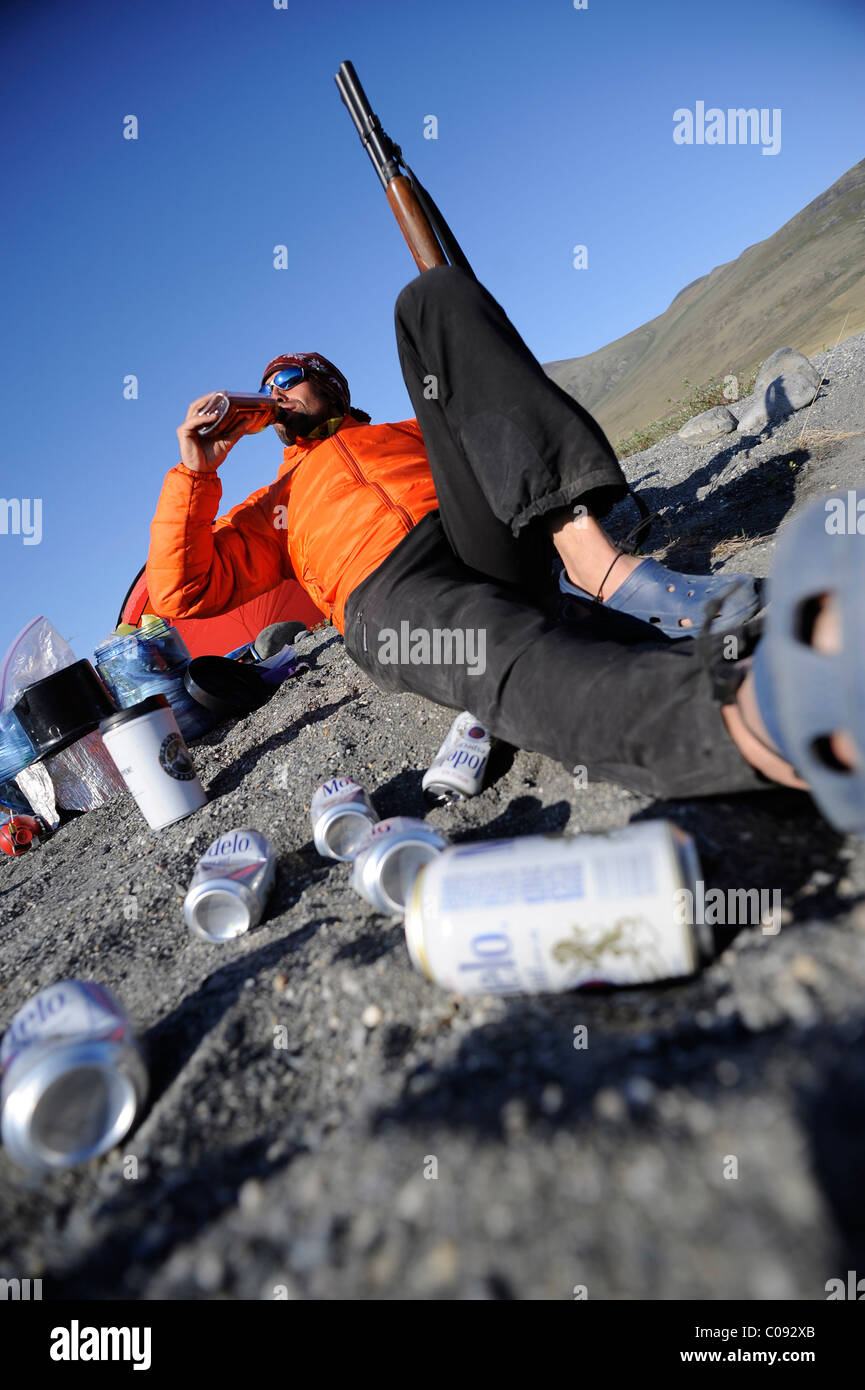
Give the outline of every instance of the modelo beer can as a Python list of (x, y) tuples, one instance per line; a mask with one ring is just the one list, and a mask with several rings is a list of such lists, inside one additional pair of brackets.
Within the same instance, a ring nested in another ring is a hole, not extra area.
[(244, 933), (260, 921), (275, 876), (276, 856), (265, 837), (252, 829), (244, 828), (229, 831), (219, 836), (209, 847), (196, 866), (184, 903), (184, 918), (191, 932), (200, 938), (215, 942), (230, 940)]
[(422, 788), (428, 801), (439, 804), (462, 800), (475, 795), (481, 790), (491, 747), (491, 734), (469, 711), (463, 711), (454, 721), (441, 747), (422, 781)]
[(17, 1012), (5, 1034), (0, 1051), (2, 1140), (12, 1159), (22, 1167), (43, 1173), (81, 1163), (108, 1151), (128, 1134), (149, 1086), (144, 1061), (127, 1016), (113, 995), (99, 984), (67, 978), (42, 990)]
[(397, 816), (379, 822), (371, 828), (356, 854), (351, 880), (353, 889), (383, 915), (402, 915), (421, 868), (439, 855), (448, 845), (446, 837), (420, 819)]
[(684, 887), (693, 893), (701, 872), (693, 840), (666, 821), (638, 823), (606, 834), (569, 836), (542, 835), (451, 847), (419, 871), (405, 916), (407, 946), (414, 966), (430, 980), (461, 994), (560, 992), (591, 984), (632, 985), (692, 974), (711, 954), (711, 931), (681, 922), (675, 894)]
[(379, 819), (366, 790), (350, 778), (338, 776), (323, 783), (314, 794), (311, 805), (311, 820), (315, 847), (321, 855), (342, 861), (353, 861), (358, 847), (366, 838), (370, 829)]

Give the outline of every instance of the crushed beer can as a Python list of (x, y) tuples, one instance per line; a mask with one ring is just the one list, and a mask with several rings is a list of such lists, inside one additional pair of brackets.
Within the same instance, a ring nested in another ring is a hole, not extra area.
[(214, 942), (231, 940), (255, 926), (260, 920), (275, 877), (276, 855), (265, 837), (251, 828), (230, 830), (219, 836), (208, 848), (196, 866), (184, 903), (184, 918), (191, 932), (200, 938)]
[(683, 922), (675, 904), (682, 889), (693, 891), (701, 871), (692, 839), (667, 821), (637, 823), (605, 834), (541, 835), (451, 847), (419, 871), (405, 915), (406, 942), (414, 966), (431, 981), (461, 994), (504, 994), (558, 992), (594, 984), (635, 985), (693, 974), (712, 954), (711, 930)]
[(379, 819), (366, 790), (350, 778), (339, 775), (323, 783), (314, 794), (310, 811), (315, 848), (323, 856), (342, 861), (353, 861), (358, 847), (365, 839), (372, 825), (377, 824)]
[(126, 1014), (114, 996), (102, 985), (67, 978), (40, 991), (14, 1015), (0, 1047), (2, 1141), (12, 1159), (20, 1166), (42, 1174), (81, 1163), (106, 1152), (123, 1139), (132, 1125), (149, 1089), (144, 1059)]
[(443, 834), (419, 819), (396, 816), (379, 822), (371, 828), (356, 853), (351, 879), (351, 887), (379, 912), (385, 915), (402, 915), (420, 869), (447, 847), (448, 841)]
[(475, 795), (481, 790), (491, 748), (491, 734), (468, 710), (457, 715), (437, 754), (422, 780), (422, 789), (428, 801), (439, 804), (462, 800)]

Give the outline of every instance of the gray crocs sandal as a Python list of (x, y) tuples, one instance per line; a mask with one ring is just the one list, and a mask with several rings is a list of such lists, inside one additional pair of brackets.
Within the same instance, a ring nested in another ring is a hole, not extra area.
[[(711, 616), (710, 630), (726, 632), (747, 622), (763, 606), (762, 581), (747, 575), (692, 576), (674, 572), (652, 558), (645, 558), (608, 599), (603, 601), (571, 583), (563, 570), (558, 583), (561, 591), (585, 603), (596, 604), (615, 612), (621, 612), (646, 623), (673, 640), (696, 636), (704, 622)], [(691, 627), (683, 627), (680, 620), (691, 617)]]
[[(779, 540), (772, 582), (772, 604), (753, 661), (756, 700), (766, 728), (777, 748), (809, 785), (813, 797), (823, 815), (838, 831), (865, 835), (865, 535), (829, 533), (825, 498), (809, 505), (786, 529)], [(839, 606), (843, 650), (834, 656), (815, 651), (809, 640), (821, 596), (833, 595)], [(850, 770), (839, 763), (830, 746), (830, 735), (842, 730), (852, 737), (858, 753), (858, 765)]]

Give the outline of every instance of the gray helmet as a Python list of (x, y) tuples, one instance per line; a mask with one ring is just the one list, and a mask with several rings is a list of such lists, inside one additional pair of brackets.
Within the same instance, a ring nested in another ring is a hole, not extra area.
[[(771, 600), (763, 637), (754, 656), (755, 692), (769, 735), (808, 785), (822, 814), (838, 831), (865, 834), (865, 490), (850, 490), (846, 496), (833, 496), (810, 503), (780, 536), (770, 591)], [(809, 642), (816, 604), (822, 595), (834, 595), (840, 611), (841, 651), (833, 656), (816, 651)], [(829, 735), (842, 729), (852, 737), (858, 758), (853, 769), (844, 768), (832, 754)]]

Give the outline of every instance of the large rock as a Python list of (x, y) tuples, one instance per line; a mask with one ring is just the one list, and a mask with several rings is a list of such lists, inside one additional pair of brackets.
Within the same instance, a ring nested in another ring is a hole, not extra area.
[(782, 420), (795, 411), (809, 405), (814, 397), (818, 384), (798, 371), (791, 371), (773, 377), (768, 385), (757, 391), (745, 402), (745, 408), (739, 413), (738, 432), (745, 434), (758, 434), (769, 424)]
[(821, 374), (803, 353), (788, 347), (782, 347), (773, 352), (763, 363), (758, 373), (754, 387), (754, 395), (760, 395), (779, 377), (797, 373), (811, 382), (813, 394), (821, 380)]
[(809, 405), (814, 398), (819, 386), (819, 376), (817, 381), (812, 381), (811, 376), (797, 371), (791, 371), (774, 380), (767, 389), (765, 394), (769, 401), (778, 400), (785, 413), (789, 413), (785, 405), (785, 401), (794, 412)]
[(725, 406), (717, 406), (702, 412), (685, 423), (678, 432), (679, 438), (692, 445), (701, 445), (715, 441), (736, 430), (737, 423), (735, 415)]
[(748, 398), (738, 420), (738, 433), (753, 435), (759, 434), (769, 423), (769, 418), (763, 396), (756, 398), (752, 396)]

